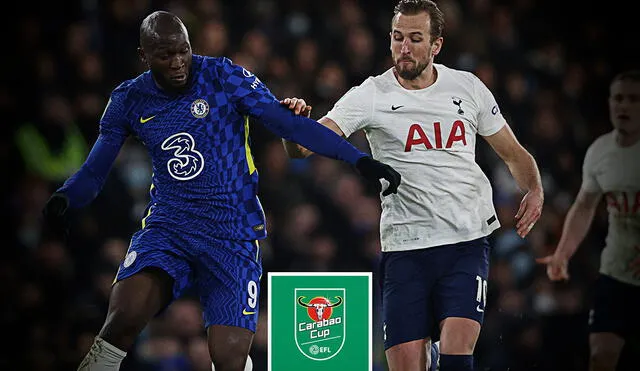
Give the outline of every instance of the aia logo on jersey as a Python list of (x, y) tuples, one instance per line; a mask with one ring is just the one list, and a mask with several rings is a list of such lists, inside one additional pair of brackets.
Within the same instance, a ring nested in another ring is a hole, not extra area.
[(209, 106), (206, 100), (202, 99), (196, 99), (191, 105), (190, 110), (193, 116), (197, 118), (204, 118), (209, 112)]
[(605, 197), (607, 208), (613, 215), (622, 216), (640, 213), (640, 191), (636, 192), (630, 191), (614, 191), (605, 193)]
[[(456, 142), (460, 142), (463, 146), (467, 145), (465, 128), (464, 123), (460, 120), (456, 120), (451, 126), (450, 130), (446, 130), (443, 134), (443, 128), (440, 122), (435, 122), (431, 125), (424, 125), (417, 123), (412, 124), (409, 128), (405, 146), (405, 152), (408, 152), (412, 150), (414, 146), (423, 146), (427, 149), (446, 149), (451, 148)], [(425, 129), (429, 132), (434, 132), (431, 140), (426, 133)]]

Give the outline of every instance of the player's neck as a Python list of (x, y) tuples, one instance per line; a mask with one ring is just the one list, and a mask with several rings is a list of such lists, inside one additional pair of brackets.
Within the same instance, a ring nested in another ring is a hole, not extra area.
[(634, 145), (640, 141), (640, 130), (632, 133), (623, 133), (618, 130), (616, 130), (616, 134), (615, 139), (617, 144), (621, 147), (629, 147)]
[(434, 84), (437, 78), (437, 70), (433, 66), (433, 64), (429, 64), (424, 70), (417, 78), (411, 80), (407, 80), (400, 77), (394, 70), (394, 75), (402, 87), (409, 90), (418, 90), (426, 88)]

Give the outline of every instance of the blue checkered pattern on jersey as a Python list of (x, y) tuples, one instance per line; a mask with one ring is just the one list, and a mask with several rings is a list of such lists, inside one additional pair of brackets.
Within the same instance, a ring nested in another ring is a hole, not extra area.
[(256, 76), (225, 58), (213, 58), (194, 55), (191, 73), (192, 79), (189, 89), (178, 95), (170, 95), (157, 88), (149, 71), (124, 83), (114, 91), (101, 122), (101, 130), (131, 133), (141, 140), (148, 149), (153, 167), (153, 186), (151, 192), (150, 213), (144, 219), (144, 226), (159, 224), (191, 233), (224, 239), (245, 240), (261, 239), (266, 235), (265, 218), (257, 194), (258, 175), (248, 148), (248, 116), (259, 116), (267, 105), (278, 101)]

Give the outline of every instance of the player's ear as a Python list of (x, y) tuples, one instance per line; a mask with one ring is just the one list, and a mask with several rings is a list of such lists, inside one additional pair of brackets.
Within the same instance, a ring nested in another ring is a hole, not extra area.
[(443, 37), (439, 37), (433, 42), (432, 55), (434, 58), (437, 54), (438, 55), (442, 48), (443, 42)]
[(142, 63), (143, 63), (146, 65), (147, 65), (147, 61), (146, 56), (142, 47), (138, 47), (137, 49), (138, 55)]

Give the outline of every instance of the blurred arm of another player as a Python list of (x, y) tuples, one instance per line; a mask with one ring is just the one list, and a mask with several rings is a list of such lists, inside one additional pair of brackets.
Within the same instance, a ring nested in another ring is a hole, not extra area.
[[(68, 209), (81, 208), (94, 200), (101, 190), (122, 146), (129, 134), (128, 126), (121, 111), (123, 94), (116, 89), (111, 97), (100, 121), (100, 133), (85, 161), (78, 171), (66, 180), (63, 185), (52, 194), (42, 210), (44, 226), (43, 231), (45, 236), (64, 239), (68, 236), (68, 222), (67, 215)], [(112, 105), (112, 100), (117, 103)]]
[(547, 274), (550, 280), (554, 281), (565, 280), (569, 280), (568, 267), (568, 262), (575, 252), (585, 237), (590, 227), (598, 205), (603, 193), (586, 189), (583, 184), (574, 202), (567, 213), (558, 245), (554, 253), (544, 257), (535, 259), (538, 263), (547, 265)]
[(485, 139), (508, 167), (512, 175), (520, 188), (526, 192), (521, 202), (515, 218), (517, 219), (516, 227), (518, 235), (522, 238), (526, 237), (540, 217), (544, 201), (544, 192), (538, 167), (534, 158), (518, 141), (508, 124), (505, 124), (502, 128), (492, 135), (484, 136)]

